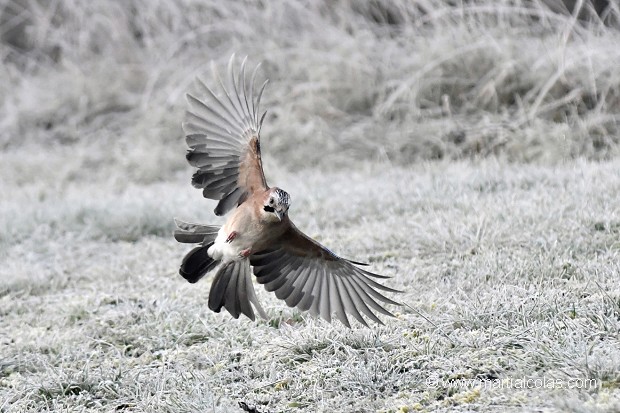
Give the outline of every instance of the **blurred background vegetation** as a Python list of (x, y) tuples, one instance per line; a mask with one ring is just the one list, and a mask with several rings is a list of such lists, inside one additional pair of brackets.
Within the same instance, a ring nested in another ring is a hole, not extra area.
[(581, 0), (398, 0), (340, 1), (94, 0), (5, 0), (0, 3), (0, 149), (0, 174), (16, 184), (47, 178), (54, 181), (113, 179), (142, 183), (164, 180), (176, 172), (189, 173), (183, 154), (185, 149), (180, 125), (185, 107), (184, 97), (196, 76), (211, 81), (210, 61), (222, 68), (232, 53), (249, 57), (249, 66), (263, 61), (261, 76), (271, 79), (263, 101), (268, 113), (263, 133), (266, 162), (286, 167), (348, 168), (358, 159), (403, 165), (420, 160), (474, 158), (495, 156), (508, 161), (553, 163), (575, 158), (606, 159), (617, 156), (620, 133), (620, 10), (617, 2)]

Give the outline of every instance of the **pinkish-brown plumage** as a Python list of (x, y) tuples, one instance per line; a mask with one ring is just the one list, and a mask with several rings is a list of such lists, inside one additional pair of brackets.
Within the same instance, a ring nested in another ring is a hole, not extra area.
[(233, 71), (234, 55), (229, 62), (227, 84), (216, 75), (222, 93), (218, 96), (202, 82), (198, 82), (207, 99), (202, 100), (188, 95), (190, 109), (183, 125), (190, 149), (187, 155), (188, 162), (198, 169), (192, 180), (193, 185), (202, 189), (205, 197), (219, 201), (214, 213), (218, 216), (233, 211), (221, 228), (177, 221), (176, 239), (180, 242), (202, 244), (188, 253), (182, 262), (180, 274), (190, 282), (196, 282), (211, 270), (218, 268), (209, 293), (209, 307), (218, 313), (224, 306), (236, 319), (241, 313), (254, 320), (253, 306), (263, 318), (267, 318), (254, 293), (251, 275), (252, 271), (258, 282), (289, 305), (322, 317), (330, 322), (333, 314), (347, 326), (351, 326), (346, 315), (350, 315), (366, 326), (365, 316), (376, 322), (382, 323), (373, 311), (391, 315), (380, 303), (398, 304), (378, 291), (397, 291), (378, 283), (375, 279), (387, 278), (364, 270), (353, 264), (363, 265), (340, 257), (299, 231), (289, 218), (290, 195), (278, 187), (268, 188), (262, 167), (259, 136), (264, 114), (260, 115), (259, 104), (266, 81), (254, 98), (254, 85), (258, 66), (254, 71), (249, 85), (246, 85), (245, 59), (238, 75)]

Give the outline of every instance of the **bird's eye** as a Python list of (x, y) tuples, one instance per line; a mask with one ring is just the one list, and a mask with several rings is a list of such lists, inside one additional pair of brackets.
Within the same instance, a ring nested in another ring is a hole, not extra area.
[(269, 204), (272, 205), (274, 204), (274, 199), (272, 198), (269, 200)]
[(264, 206), (264, 210), (271, 213), (275, 212), (275, 209), (273, 207), (269, 206)]

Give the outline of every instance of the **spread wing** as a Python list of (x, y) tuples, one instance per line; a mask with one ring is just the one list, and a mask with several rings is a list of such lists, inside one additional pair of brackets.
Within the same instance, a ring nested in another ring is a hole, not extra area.
[(266, 290), (275, 292), (277, 298), (284, 300), (288, 306), (310, 311), (314, 315), (319, 315), (327, 321), (331, 321), (331, 315), (335, 313), (336, 317), (349, 328), (350, 325), (346, 314), (350, 314), (362, 324), (368, 325), (361, 313), (379, 324), (383, 324), (372, 310), (393, 317), (379, 302), (400, 305), (377, 291), (399, 292), (376, 282), (373, 278), (390, 278), (366, 271), (356, 266), (350, 261), (339, 257), (301, 232), (291, 223), (289, 228), (270, 248), (251, 255), (249, 260), (254, 267), (254, 273), (259, 283), (264, 284)]
[(253, 192), (268, 189), (263, 170), (260, 152), (259, 135), (262, 123), (266, 112), (259, 116), (259, 105), (262, 94), (267, 82), (263, 83), (256, 97), (253, 92), (258, 65), (254, 71), (248, 86), (246, 83), (245, 58), (237, 77), (233, 68), (234, 54), (229, 61), (226, 86), (214, 68), (214, 76), (219, 83), (221, 93), (219, 97), (201, 81), (197, 81), (201, 91), (207, 97), (203, 100), (187, 94), (189, 106), (183, 126), (188, 147), (187, 161), (199, 170), (192, 176), (192, 184), (198, 188), (202, 188), (204, 197), (220, 201), (214, 211), (216, 215), (223, 215), (240, 204)]

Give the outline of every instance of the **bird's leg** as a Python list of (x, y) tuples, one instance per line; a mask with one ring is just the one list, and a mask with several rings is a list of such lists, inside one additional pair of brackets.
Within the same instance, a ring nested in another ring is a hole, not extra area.
[(235, 231), (232, 231), (228, 236), (226, 240), (226, 243), (229, 243), (233, 241), (238, 235), (239, 234)]
[(246, 258), (250, 255), (251, 255), (251, 248), (247, 248), (243, 250), (239, 253), (240, 258), (241, 257)]

